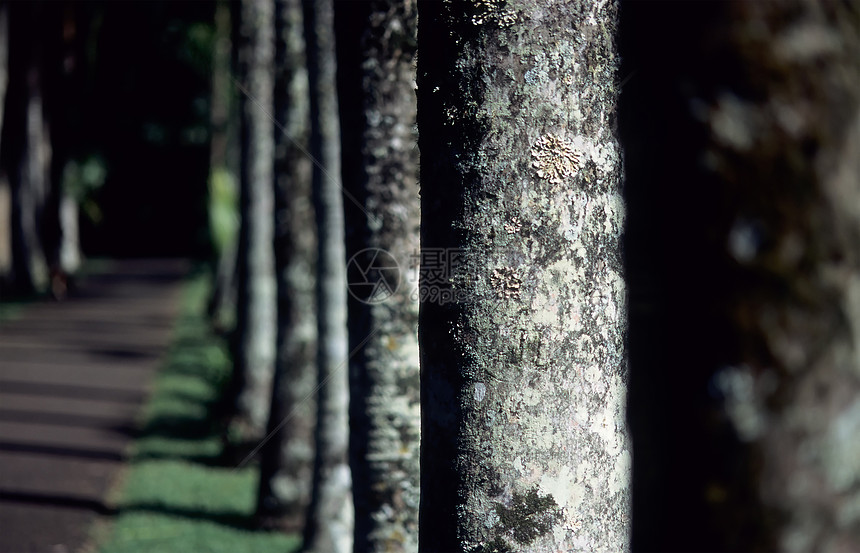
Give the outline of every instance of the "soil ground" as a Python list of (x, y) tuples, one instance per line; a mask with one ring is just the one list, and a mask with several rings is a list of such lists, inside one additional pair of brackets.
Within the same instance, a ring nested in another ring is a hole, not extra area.
[(149, 385), (170, 340), (173, 321), (178, 313), (182, 279), (190, 269), (188, 263), (180, 260), (130, 260), (109, 262), (102, 272), (86, 277), (64, 301), (30, 304), (18, 318), (0, 324), (0, 553), (73, 553), (85, 547), (94, 521), (113, 512), (106, 497), (122, 468), (135, 433), (137, 415), (149, 392)]

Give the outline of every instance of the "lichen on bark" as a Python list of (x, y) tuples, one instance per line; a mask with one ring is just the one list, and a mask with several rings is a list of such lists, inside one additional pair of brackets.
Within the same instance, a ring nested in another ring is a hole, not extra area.
[[(464, 268), (452, 283), (454, 303), (423, 302), (421, 308), (423, 422), (421, 550), (492, 551), (623, 551), (628, 543), (630, 447), (625, 418), (627, 364), (624, 344), (626, 300), (619, 244), (623, 223), (620, 152), (614, 132), (616, 58), (614, 54), (615, 2), (512, 2), (450, 3), (427, 8), (420, 13), (419, 124), (422, 165), (422, 248), (456, 248)], [(514, 522), (523, 501), (542, 505), (547, 514)], [(477, 3), (507, 15), (474, 18)], [(454, 486), (439, 486), (440, 478), (452, 478)]]

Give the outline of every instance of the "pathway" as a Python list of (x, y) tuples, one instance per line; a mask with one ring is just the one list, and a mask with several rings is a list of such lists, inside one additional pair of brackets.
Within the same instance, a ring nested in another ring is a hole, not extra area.
[(126, 457), (142, 402), (146, 399), (150, 383), (169, 342), (174, 318), (178, 312), (182, 278), (188, 271), (188, 263), (176, 260), (134, 260), (111, 262), (104, 272), (90, 276), (62, 303), (40, 303), (27, 307), (19, 318), (0, 324), (0, 553), (73, 553), (83, 548), (95, 518), (112, 512), (104, 500)]

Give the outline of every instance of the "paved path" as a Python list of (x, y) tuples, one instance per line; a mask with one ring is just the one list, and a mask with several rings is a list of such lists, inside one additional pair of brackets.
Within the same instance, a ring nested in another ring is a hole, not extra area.
[(177, 260), (138, 260), (111, 262), (104, 272), (89, 277), (62, 303), (40, 303), (27, 307), (20, 318), (0, 324), (0, 553), (74, 553), (83, 547), (94, 519), (111, 511), (104, 498), (122, 465), (135, 428), (135, 420), (148, 393), (148, 386), (171, 337), (172, 323), (178, 312), (181, 280), (188, 270), (188, 264)]

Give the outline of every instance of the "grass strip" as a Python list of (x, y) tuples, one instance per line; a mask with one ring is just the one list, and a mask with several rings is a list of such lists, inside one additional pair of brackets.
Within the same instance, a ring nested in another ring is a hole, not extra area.
[(141, 435), (135, 442), (130, 464), (116, 501), (117, 514), (105, 539), (97, 549), (102, 553), (171, 552), (192, 553), (288, 553), (300, 547), (300, 537), (255, 530), (251, 522), (254, 508), (257, 479), (256, 466), (236, 470), (231, 466), (219, 466), (222, 452), (221, 432), (212, 414), (231, 370), (224, 342), (210, 332), (204, 309), (209, 287), (207, 275), (202, 273), (192, 277), (186, 285), (181, 314), (177, 323), (172, 344), (155, 382), (154, 391), (144, 411)]

